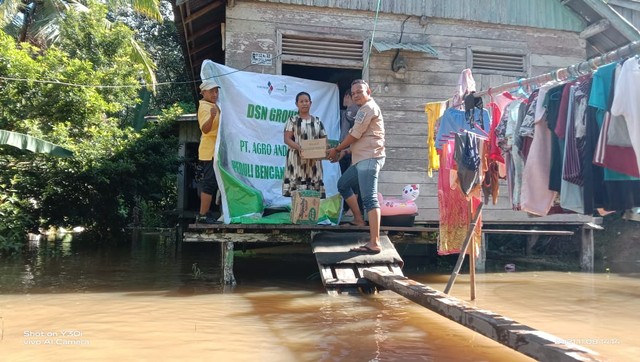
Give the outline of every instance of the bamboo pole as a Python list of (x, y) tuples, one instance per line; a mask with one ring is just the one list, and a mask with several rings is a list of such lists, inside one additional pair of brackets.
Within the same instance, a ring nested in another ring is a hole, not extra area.
[[(471, 234), (472, 236), (470, 240), (469, 262), (470, 284), (470, 300), (475, 300), (476, 293), (475, 276), (475, 265), (476, 243), (472, 240), (476, 225), (477, 220), (479, 217), (475, 218), (472, 225), (469, 226), (473, 228)], [(469, 205), (469, 212), (471, 216), (473, 216), (472, 211), (473, 213), (473, 198), (474, 197), (470, 196)]]
[(446, 287), (444, 291), (445, 294), (448, 294), (452, 287), (458, 275), (462, 265), (467, 249), (468, 251), (469, 244), (472, 238), (476, 225), (481, 213), (483, 207), (483, 203), (480, 203), (476, 209), (476, 211), (472, 218), (472, 221), (470, 222), (468, 231), (466, 236), (456, 264)]

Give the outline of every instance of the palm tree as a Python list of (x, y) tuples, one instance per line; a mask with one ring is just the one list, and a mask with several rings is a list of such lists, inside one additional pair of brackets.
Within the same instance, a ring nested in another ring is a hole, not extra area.
[[(84, 3), (74, 0), (0, 0), (0, 26), (6, 33), (11, 35), (21, 42), (29, 42), (41, 48), (45, 48), (57, 42), (59, 38), (59, 24), (65, 12), (71, 9), (82, 12), (91, 10)], [(117, 9), (125, 7), (131, 7), (137, 12), (157, 21), (162, 21), (162, 16), (160, 12), (159, 0), (106, 0), (108, 7), (112, 9)], [(156, 66), (141, 45), (131, 38), (132, 51), (130, 55), (131, 59), (145, 67), (144, 80), (151, 85), (156, 84), (155, 72)], [(105, 19), (105, 27), (109, 27), (111, 23)]]

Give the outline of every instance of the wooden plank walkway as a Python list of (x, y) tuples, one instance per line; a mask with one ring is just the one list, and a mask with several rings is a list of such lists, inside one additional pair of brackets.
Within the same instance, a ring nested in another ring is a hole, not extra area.
[[(301, 243), (308, 243), (311, 239), (311, 235), (317, 232), (369, 232), (369, 226), (356, 226), (347, 224), (335, 225), (307, 225), (273, 224), (189, 224), (183, 235), (183, 242), (242, 242)], [(435, 243), (435, 237), (431, 234), (439, 231), (438, 226), (415, 225), (410, 227), (398, 226), (381, 226), (381, 231), (386, 232), (393, 241), (402, 241), (410, 243)]]
[(378, 285), (395, 292), (408, 299), (422, 306), (493, 340), (539, 361), (569, 362), (584, 361), (605, 361), (603, 357), (596, 352), (542, 331), (535, 329), (503, 316), (489, 311), (483, 310), (417, 282), (404, 277), (387, 272), (366, 268), (363, 272), (364, 277)]
[(316, 257), (322, 281), (329, 294), (371, 292), (375, 291), (375, 285), (363, 277), (363, 270), (368, 268), (403, 276), (401, 269), (404, 263), (394, 246), (386, 235), (380, 237), (382, 249), (379, 254), (371, 254), (352, 252), (348, 251), (363, 244), (369, 239), (369, 233), (361, 232), (340, 233), (336, 232), (322, 232), (313, 235), (311, 244), (313, 252)]

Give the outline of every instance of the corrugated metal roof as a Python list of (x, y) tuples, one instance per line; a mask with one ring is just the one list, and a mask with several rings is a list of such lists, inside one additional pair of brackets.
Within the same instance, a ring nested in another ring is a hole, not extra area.
[(609, 0), (608, 2), (609, 6), (630, 22), (636, 29), (640, 29), (640, 1), (624, 0)]
[[(582, 31), (586, 25), (585, 21), (557, 0), (382, 0), (380, 12), (385, 13), (475, 21), (498, 24), (573, 31)], [(379, 1), (377, 0), (259, 0), (263, 2), (335, 8), (375, 12)]]
[(419, 52), (423, 52), (434, 56), (438, 56), (438, 52), (428, 44), (408, 43), (398, 43), (382, 41), (375, 40), (373, 43), (373, 47), (379, 52), (382, 52), (390, 50), (399, 49)]
[[(380, 13), (386, 13), (472, 21), (499, 24), (581, 32), (591, 25), (603, 19), (609, 20), (611, 26), (603, 31), (588, 36), (587, 56), (599, 55), (640, 39), (640, 31), (631, 23), (637, 21), (640, 5), (639, 1), (620, 0), (471, 0), (380, 0)], [(344, 9), (375, 12), (379, 0), (258, 0), (263, 2)], [(615, 10), (616, 8), (624, 13), (625, 17)]]
[(603, 19), (609, 20), (610, 26), (602, 31), (588, 37), (587, 57), (591, 57), (600, 55), (613, 50), (634, 41), (640, 40), (640, 32), (628, 20), (623, 17), (610, 6), (601, 0), (571, 0), (565, 5), (570, 8), (590, 25), (595, 23)]

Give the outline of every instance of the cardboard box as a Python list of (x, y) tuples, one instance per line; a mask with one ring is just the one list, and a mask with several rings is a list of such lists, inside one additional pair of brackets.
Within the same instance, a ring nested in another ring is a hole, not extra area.
[(320, 193), (316, 191), (306, 190), (301, 191), (292, 191), (292, 204), (290, 216), (291, 222), (294, 224), (315, 224), (317, 223), (320, 206)]
[(320, 138), (322, 139), (304, 140), (300, 140), (300, 145), (303, 151), (303, 159), (325, 159), (327, 152), (327, 138)]

